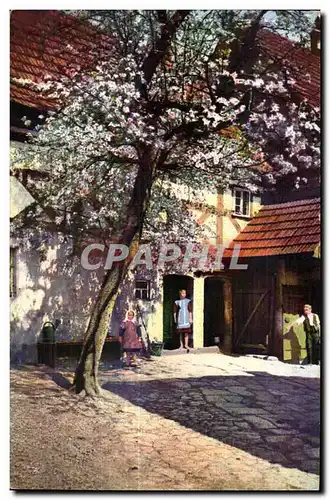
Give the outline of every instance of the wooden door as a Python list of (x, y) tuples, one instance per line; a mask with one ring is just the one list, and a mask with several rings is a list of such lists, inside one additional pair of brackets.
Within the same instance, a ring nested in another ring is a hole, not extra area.
[(271, 292), (268, 288), (236, 289), (234, 295), (234, 349), (239, 352), (268, 352), (269, 339), (272, 328), (272, 320), (273, 316), (272, 309), (272, 299)]

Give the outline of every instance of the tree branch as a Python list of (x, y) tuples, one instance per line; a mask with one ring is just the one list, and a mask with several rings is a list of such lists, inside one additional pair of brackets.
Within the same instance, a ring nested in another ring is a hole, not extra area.
[[(161, 30), (161, 34), (160, 38), (156, 41), (155, 46), (149, 53), (142, 65), (142, 70), (144, 77), (145, 82), (148, 86), (159, 64), (160, 63), (169, 47), (171, 41), (175, 33), (180, 26), (183, 22), (190, 12), (189, 10), (182, 10), (180, 11), (176, 11), (166, 24), (164, 24)], [(141, 87), (141, 81), (140, 84)]]
[(228, 72), (232, 73), (235, 72), (239, 73), (243, 70), (249, 74), (258, 56), (258, 50), (256, 42), (256, 38), (259, 30), (261, 21), (263, 17), (267, 12), (267, 10), (262, 10), (251, 25), (245, 32), (240, 41), (239, 36), (238, 36), (233, 45), (229, 60)]

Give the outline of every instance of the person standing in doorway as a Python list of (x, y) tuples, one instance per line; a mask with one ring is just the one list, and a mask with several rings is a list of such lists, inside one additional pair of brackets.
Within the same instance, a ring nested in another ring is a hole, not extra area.
[(179, 292), (180, 299), (175, 301), (174, 306), (174, 321), (176, 325), (176, 333), (180, 335), (180, 346), (183, 350), (184, 347), (189, 353), (188, 336), (191, 332), (191, 326), (193, 321), (192, 314), (192, 307), (191, 300), (186, 297), (186, 290), (182, 289)]
[(304, 304), (304, 312), (302, 316), (297, 319), (294, 323), (297, 324), (303, 324), (306, 337), (306, 342), (307, 358), (308, 364), (319, 364), (320, 358), (320, 320), (317, 314), (312, 312), (312, 307), (308, 304)]

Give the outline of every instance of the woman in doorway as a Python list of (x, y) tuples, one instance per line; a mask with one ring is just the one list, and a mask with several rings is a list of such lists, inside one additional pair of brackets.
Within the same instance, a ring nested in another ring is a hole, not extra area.
[(176, 325), (176, 333), (180, 335), (180, 346), (183, 350), (184, 347), (189, 353), (188, 336), (191, 332), (191, 326), (193, 321), (192, 316), (192, 307), (191, 300), (186, 297), (186, 290), (183, 289), (179, 291), (180, 299), (175, 301), (174, 306), (174, 321)]

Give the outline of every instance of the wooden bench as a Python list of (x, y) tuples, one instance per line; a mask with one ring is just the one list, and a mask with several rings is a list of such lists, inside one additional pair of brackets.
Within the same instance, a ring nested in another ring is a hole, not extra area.
[[(53, 367), (55, 367), (57, 360), (61, 358), (71, 358), (78, 359), (80, 354), (83, 343), (83, 340), (70, 340), (66, 341), (58, 341), (54, 343), (37, 342), (38, 359), (38, 363), (47, 365)], [(101, 359), (113, 360), (120, 358), (120, 348), (119, 337), (107, 337), (104, 344)]]

